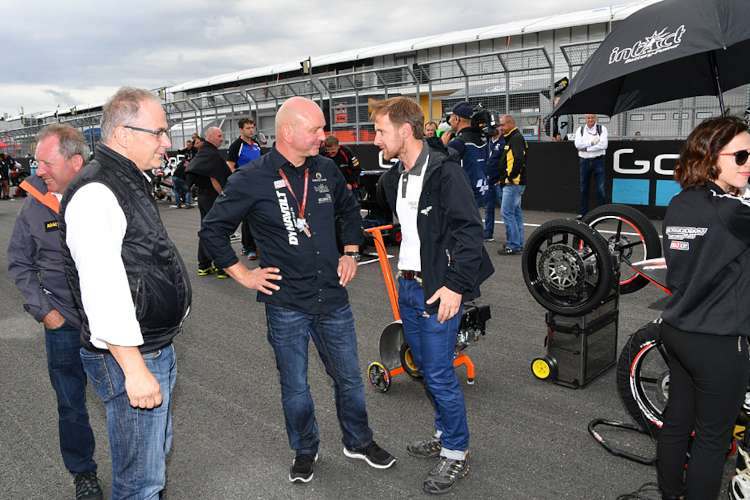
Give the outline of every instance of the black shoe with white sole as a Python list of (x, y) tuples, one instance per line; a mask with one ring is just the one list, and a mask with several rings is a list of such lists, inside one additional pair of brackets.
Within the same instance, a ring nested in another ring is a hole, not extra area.
[(380, 469), (385, 469), (390, 467), (397, 460), (391, 454), (381, 448), (373, 441), (366, 447), (357, 451), (351, 451), (344, 447), (344, 453), (347, 457), (365, 460), (370, 466)]
[(314, 465), (318, 458), (318, 454), (313, 455), (309, 454), (297, 454), (293, 462), (289, 475), (289, 480), (292, 482), (301, 482), (306, 483), (312, 480)]

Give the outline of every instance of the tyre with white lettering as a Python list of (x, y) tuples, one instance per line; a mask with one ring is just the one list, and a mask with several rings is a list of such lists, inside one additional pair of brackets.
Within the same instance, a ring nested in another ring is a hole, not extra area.
[(661, 322), (657, 320), (646, 325), (631, 335), (621, 352), (617, 367), (617, 385), (619, 394), (626, 409), (636, 423), (649, 432), (657, 439), (663, 423), (662, 415), (667, 403), (669, 387), (669, 371), (666, 352), (661, 340)]
[[(626, 205), (614, 204), (600, 206), (585, 215), (581, 220), (599, 232), (607, 241), (611, 252), (617, 252), (629, 262), (638, 262), (644, 260), (658, 258), (662, 256), (662, 247), (658, 232), (649, 219), (642, 213), (636, 209)], [(638, 275), (625, 261), (621, 261), (620, 274), (620, 294), (633, 293), (648, 284), (648, 280), (642, 276)]]
[(606, 240), (596, 231), (584, 223), (570, 219), (555, 219), (547, 222), (532, 233), (524, 247), (522, 258), (522, 269), (525, 282), (532, 296), (545, 308), (555, 313), (570, 316), (579, 316), (592, 311), (601, 305), (612, 290), (614, 283), (614, 271), (612, 257)]

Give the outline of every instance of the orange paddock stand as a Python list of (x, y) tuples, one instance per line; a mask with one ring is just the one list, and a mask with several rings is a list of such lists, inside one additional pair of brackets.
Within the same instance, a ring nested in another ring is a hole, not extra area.
[[(380, 392), (385, 392), (389, 389), (392, 378), (405, 372), (414, 378), (421, 378), (418, 368), (414, 362), (404, 336), (399, 309), (397, 287), (388, 258), (381, 232), (393, 228), (392, 224), (364, 229), (373, 236), (374, 241), (392, 308), (394, 318), (394, 322), (386, 326), (381, 335), (380, 342), (380, 361), (371, 363), (368, 368), (368, 377), (371, 385)], [(460, 353), (455, 357), (453, 366), (465, 365), (467, 369), (468, 384), (474, 384), (475, 367), (468, 355)]]

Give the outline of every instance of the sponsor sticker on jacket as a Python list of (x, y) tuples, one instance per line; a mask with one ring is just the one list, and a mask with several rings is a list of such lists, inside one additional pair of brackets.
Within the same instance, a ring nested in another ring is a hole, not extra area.
[(681, 241), (672, 241), (670, 244), (670, 249), (676, 250), (685, 251), (689, 250), (689, 242)]

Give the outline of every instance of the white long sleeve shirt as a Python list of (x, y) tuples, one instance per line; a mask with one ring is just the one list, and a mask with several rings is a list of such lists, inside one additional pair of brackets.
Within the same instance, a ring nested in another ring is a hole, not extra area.
[[(599, 157), (605, 154), (608, 144), (608, 133), (607, 128), (603, 125), (595, 124), (593, 128), (589, 128), (585, 125), (577, 129), (575, 136), (575, 145), (578, 150), (579, 157), (587, 159)], [(597, 133), (597, 126), (601, 129), (601, 133)], [(586, 151), (579, 151), (585, 147)]]
[(138, 346), (144, 343), (124, 265), (121, 256), (122, 245), (127, 226), (126, 218), (113, 192), (102, 183), (92, 182), (81, 187), (70, 200), (65, 211), (65, 222), (67, 227), (66, 242), (78, 271), (82, 303), (89, 322), (91, 344), (100, 349), (108, 349), (106, 343), (121, 346)]

